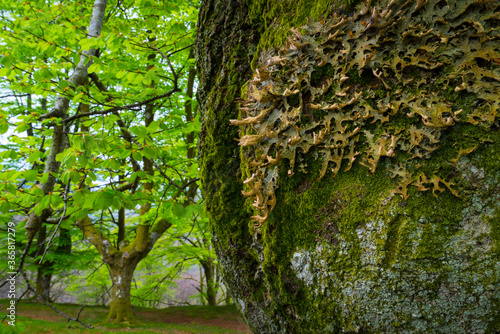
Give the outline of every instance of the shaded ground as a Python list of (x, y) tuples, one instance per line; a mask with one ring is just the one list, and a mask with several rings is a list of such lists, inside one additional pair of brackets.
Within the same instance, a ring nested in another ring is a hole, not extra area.
[[(137, 318), (137, 322), (130, 325), (116, 325), (103, 322), (107, 314), (107, 309), (95, 306), (85, 307), (80, 316), (80, 320), (97, 328), (91, 331), (73, 321), (69, 322), (62, 316), (56, 313), (51, 309), (41, 304), (26, 302), (21, 302), (16, 311), (16, 327), (6, 326), (6, 321), (0, 325), (0, 333), (69, 333), (74, 334), (111, 332), (116, 333), (128, 333), (132, 332), (149, 333), (176, 333), (180, 334), (195, 333), (217, 334), (228, 333), (234, 334), (251, 332), (236, 309), (233, 305), (212, 307), (208, 306), (179, 306), (162, 309), (135, 308), (134, 312)], [(81, 306), (69, 304), (54, 304), (57, 308), (72, 317), (76, 317)], [(2, 318), (6, 314), (7, 300), (0, 300), (0, 314)]]
[(200, 324), (230, 329), (243, 333), (251, 333), (251, 332), (234, 306), (229, 306), (210, 307), (204, 306), (179, 306), (158, 310), (153, 310), (149, 309), (145, 311), (139, 310), (135, 312), (137, 317), (147, 321), (158, 321), (167, 323), (184, 324)]

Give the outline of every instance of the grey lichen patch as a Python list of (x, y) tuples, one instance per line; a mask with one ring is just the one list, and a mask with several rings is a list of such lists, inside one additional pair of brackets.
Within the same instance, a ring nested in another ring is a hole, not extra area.
[[(354, 162), (364, 165), (372, 175), (382, 159), (394, 160), (389, 171), (399, 184), (394, 191), (406, 201), (411, 187), (419, 191), (431, 191), (436, 196), (446, 190), (459, 197), (459, 193), (451, 181), (426, 168), (426, 161), (438, 150), (447, 131), (462, 124), (471, 124), (487, 129), (498, 124), (500, 105), (500, 4), (495, 1), (457, 1), (447, 0), (407, 1), (367, 1), (359, 6), (353, 16), (337, 15), (329, 20), (309, 23), (302, 30), (292, 29), (292, 34), (277, 55), (267, 57), (256, 70), (254, 78), (246, 84), (240, 120), (231, 120), (231, 124), (243, 127), (240, 145), (253, 147), (246, 181), (247, 189), (243, 194), (252, 199), (257, 214), (252, 217), (259, 227), (276, 205), (277, 174), (281, 159), (288, 160), (288, 176), (309, 170), (304, 156), (311, 153), (321, 164), (318, 181), (329, 171), (333, 175), (350, 170)], [(456, 164), (460, 157), (474, 151), (478, 145), (466, 147), (457, 142), (455, 158), (448, 160), (450, 165)], [(463, 105), (468, 96), (474, 96), (476, 103), (473, 108)]]
[[(351, 252), (352, 241), (342, 238), (337, 246), (325, 243), (308, 249), (296, 250), (291, 259), (291, 267), (297, 276), (308, 288), (310, 301), (327, 300), (341, 310), (341, 329), (346, 332), (357, 332), (363, 329), (372, 333), (484, 333), (495, 315), (499, 294), (500, 260), (492, 251), (493, 243), (489, 237), (490, 226), (481, 212), (488, 212), (491, 204), (473, 198), (473, 205), (462, 210), (462, 217), (447, 238), (439, 223), (430, 219), (413, 220), (408, 213), (394, 205), (389, 210), (392, 216), (399, 216), (401, 232), (399, 242), (405, 244), (405, 250), (397, 254), (394, 262), (387, 266), (383, 264), (387, 249), (384, 245), (390, 238), (389, 219), (385, 221), (376, 216), (355, 230), (361, 249), (360, 266), (355, 270), (340, 271), (336, 268), (345, 268), (341, 254)], [(430, 235), (443, 244), (441, 249), (429, 249), (428, 239)]]
[(293, 269), (297, 277), (308, 286), (311, 286), (313, 283), (313, 275), (311, 271), (311, 260), (309, 252), (304, 250), (300, 251), (297, 251), (293, 254), (291, 262), (292, 269)]

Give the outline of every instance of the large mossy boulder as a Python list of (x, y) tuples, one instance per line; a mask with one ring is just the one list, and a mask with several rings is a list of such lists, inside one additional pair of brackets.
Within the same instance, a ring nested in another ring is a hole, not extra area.
[(225, 270), (225, 282), (254, 333), (500, 333), (500, 6), (499, 1), (432, 0), (324, 1), (204, 0), (201, 7), (196, 50), (200, 81), (199, 93), (203, 118), (200, 146), (203, 193), (210, 216), (219, 260)]

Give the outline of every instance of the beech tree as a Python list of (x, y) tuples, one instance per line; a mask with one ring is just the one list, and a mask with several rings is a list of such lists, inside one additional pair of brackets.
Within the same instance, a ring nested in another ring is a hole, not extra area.
[[(86, 239), (95, 247), (108, 267), (112, 282), (109, 321), (134, 321), (130, 300), (130, 285), (135, 268), (170, 226), (173, 216), (189, 217), (203, 211), (197, 201), (197, 165), (194, 160), (195, 142), (199, 119), (193, 97), (195, 78), (191, 51), (197, 2), (173, 1), (97, 1), (58, 1), (2, 2), (2, 53), (0, 75), (6, 79), (3, 88), (7, 93), (2, 103), (0, 133), (9, 136), (9, 144), (0, 153), (6, 167), (0, 172), (2, 181), (0, 210), (5, 214), (27, 215), (27, 219), (16, 228), (25, 227), (28, 251), (38, 232), (38, 258), (40, 277), (48, 277), (44, 270), (49, 264), (44, 257), (59, 230), (78, 228)], [(44, 233), (48, 225), (55, 229), (49, 236)]]
[(254, 333), (496, 333), (500, 328), (500, 233), (500, 184), (500, 104), (500, 1), (434, 0), (314, 0), (310, 1), (204, 0), (200, 8), (196, 47), (202, 127), (200, 134), (202, 190), (214, 234), (214, 242), (228, 288)]

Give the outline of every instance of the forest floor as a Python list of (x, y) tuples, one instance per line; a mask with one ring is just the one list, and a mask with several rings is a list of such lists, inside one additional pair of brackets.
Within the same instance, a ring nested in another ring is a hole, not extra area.
[[(137, 320), (134, 324), (123, 325), (104, 323), (108, 311), (106, 307), (92, 306), (85, 307), (81, 313), (79, 320), (94, 327), (96, 329), (88, 329), (73, 321), (68, 322), (65, 318), (46, 306), (36, 303), (21, 301), (16, 310), (16, 328), (7, 325), (8, 317), (0, 326), (0, 334), (21, 333), (81, 334), (106, 333), (118, 334), (135, 332), (148, 334), (159, 333), (186, 334), (190, 333), (211, 334), (238, 334), (251, 332), (234, 305), (222, 306), (178, 306), (161, 309), (134, 307), (134, 312)], [(60, 310), (72, 318), (77, 316), (81, 306), (70, 304), (53, 304)], [(4, 317), (9, 300), (0, 300), (0, 318)]]

